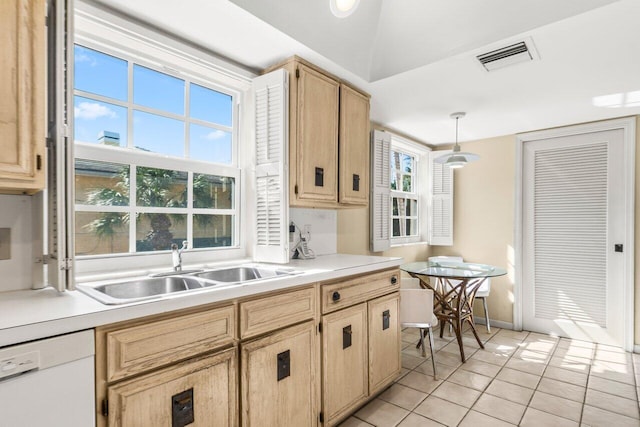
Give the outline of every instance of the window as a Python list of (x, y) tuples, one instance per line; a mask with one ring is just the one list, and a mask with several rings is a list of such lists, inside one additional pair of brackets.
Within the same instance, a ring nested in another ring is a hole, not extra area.
[(138, 59), (120, 53), (116, 56), (76, 43), (74, 72), (75, 205), (75, 255), (80, 256), (143, 253), (169, 250), (172, 243), (182, 244), (185, 239), (191, 248), (237, 247), (238, 241), (239, 171), (236, 158), (234, 94), (205, 81), (198, 80), (167, 67), (151, 66)]
[(418, 175), (420, 163), (418, 154), (408, 150), (404, 144), (400, 144), (393, 136), (391, 140), (390, 162), (391, 232), (391, 244), (399, 244), (420, 241), (422, 232), (419, 219), (421, 190)]

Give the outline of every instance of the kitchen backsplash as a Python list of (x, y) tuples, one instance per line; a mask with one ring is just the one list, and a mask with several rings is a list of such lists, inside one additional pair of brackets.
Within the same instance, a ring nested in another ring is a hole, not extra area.
[(29, 196), (22, 196), (0, 195), (0, 228), (11, 228), (10, 259), (6, 260), (0, 260), (0, 292), (24, 289), (30, 289), (32, 285), (33, 247), (33, 236), (32, 231), (33, 217), (33, 198)]
[(303, 232), (306, 225), (310, 225), (311, 229), (310, 233), (311, 239), (308, 244), (309, 248), (313, 250), (316, 255), (320, 255), (333, 254), (337, 253), (337, 210), (319, 209), (290, 208), (290, 220), (294, 222)]

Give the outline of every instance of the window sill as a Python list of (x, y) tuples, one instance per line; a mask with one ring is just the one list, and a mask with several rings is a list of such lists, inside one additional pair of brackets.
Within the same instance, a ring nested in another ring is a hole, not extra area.
[(417, 241), (415, 242), (410, 242), (396, 243), (392, 243), (390, 244), (390, 248), (402, 247), (418, 245), (429, 245), (429, 242), (423, 241)]

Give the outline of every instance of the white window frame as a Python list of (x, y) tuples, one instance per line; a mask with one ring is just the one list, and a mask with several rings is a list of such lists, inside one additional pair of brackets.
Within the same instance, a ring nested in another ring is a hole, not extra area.
[[(428, 218), (429, 180), (429, 153), (431, 150), (427, 147), (410, 141), (392, 133), (391, 135), (390, 156), (390, 160), (392, 158), (391, 153), (396, 151), (413, 156), (415, 162), (412, 180), (413, 193), (407, 193), (390, 189), (389, 222), (390, 230), (389, 234), (391, 247), (403, 246), (410, 244), (427, 244), (429, 235), (428, 231), (429, 223)], [(417, 218), (418, 234), (411, 236), (405, 236), (393, 237), (393, 197), (402, 197), (409, 195), (416, 199), (418, 211)]]
[[(250, 114), (242, 114), (242, 105), (246, 104), (254, 75), (207, 52), (180, 42), (156, 30), (151, 29), (95, 5), (77, 2), (75, 12), (74, 43), (177, 77), (233, 96), (232, 145), (232, 165), (207, 163), (189, 159), (179, 159), (181, 165), (175, 168), (176, 158), (169, 158), (161, 154), (145, 153), (137, 157), (136, 161), (130, 161), (131, 150), (112, 147), (108, 149), (91, 144), (74, 143), (75, 157), (168, 169), (187, 170), (191, 172), (233, 177), (235, 181), (234, 208), (235, 212), (234, 229), (234, 246), (226, 247), (193, 249), (183, 255), (185, 263), (211, 263), (227, 259), (238, 259), (246, 256), (247, 233), (240, 233), (241, 225), (246, 219), (246, 202), (248, 193), (243, 170), (248, 167), (251, 160), (249, 141), (250, 132), (253, 122)], [(121, 271), (171, 267), (169, 251), (82, 256), (76, 259), (76, 279), (112, 272), (115, 262)], [(132, 144), (131, 126), (128, 127), (127, 143)], [(187, 117), (182, 117), (186, 124), (198, 121)], [(227, 209), (210, 212), (229, 214)], [(163, 113), (162, 116), (176, 118), (170, 113)], [(99, 96), (88, 94), (90, 98), (100, 100)], [(121, 105), (106, 98), (102, 101)], [(157, 110), (149, 109), (153, 114), (159, 114)], [(180, 209), (181, 213), (188, 213), (186, 209)], [(198, 209), (198, 213), (209, 213)], [(97, 152), (101, 157), (95, 158)], [(129, 98), (124, 106), (128, 106)]]

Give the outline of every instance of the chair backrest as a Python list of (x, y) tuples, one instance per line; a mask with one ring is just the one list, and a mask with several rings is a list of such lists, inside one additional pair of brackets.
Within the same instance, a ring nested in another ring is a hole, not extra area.
[(420, 285), (420, 281), (418, 278), (410, 277), (402, 277), (401, 280), (401, 286), (400, 284), (401, 289), (423, 289)]
[(406, 289), (400, 288), (400, 295), (401, 299), (400, 308), (400, 320), (401, 324), (431, 324), (433, 317), (433, 291), (429, 289)]
[[(462, 257), (458, 256), (435, 256), (427, 258), (430, 261), (435, 261), (433, 262), (441, 261), (464, 262)], [(487, 277), (479, 287), (477, 292), (481, 295), (488, 295), (490, 291), (491, 279)], [(452, 282), (457, 283), (457, 280)]]
[(428, 258), (428, 261), (434, 261), (432, 262), (442, 261), (463, 262), (463, 257), (459, 256), (433, 256)]

